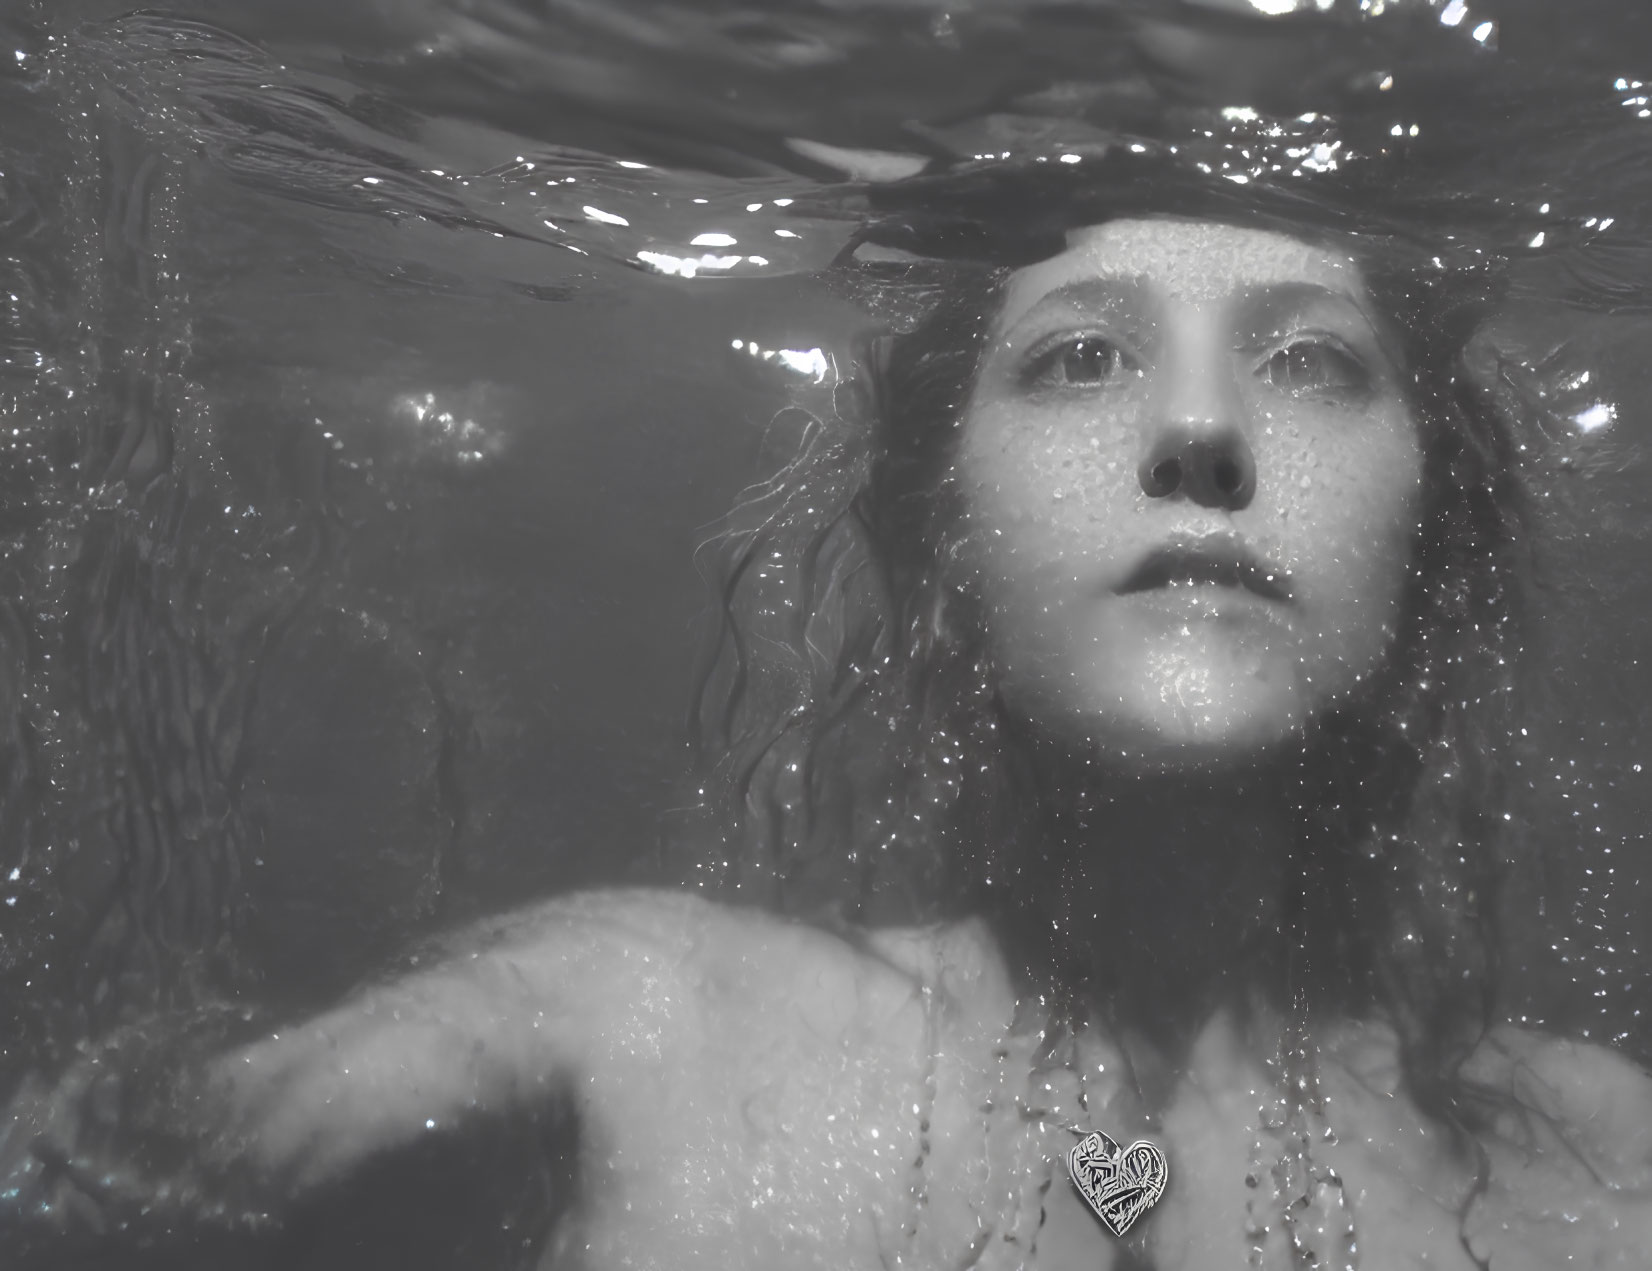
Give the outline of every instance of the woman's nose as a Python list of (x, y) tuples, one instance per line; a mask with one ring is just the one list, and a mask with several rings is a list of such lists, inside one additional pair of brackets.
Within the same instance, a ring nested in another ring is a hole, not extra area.
[(1184, 497), (1204, 507), (1237, 512), (1248, 505), (1256, 492), (1256, 461), (1247, 440), (1238, 428), (1206, 428), (1172, 427), (1159, 432), (1141, 462), (1138, 472), (1141, 489), (1151, 498)]

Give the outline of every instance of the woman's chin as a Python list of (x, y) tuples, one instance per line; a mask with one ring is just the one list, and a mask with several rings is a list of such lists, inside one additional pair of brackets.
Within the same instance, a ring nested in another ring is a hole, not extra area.
[[(1293, 683), (1246, 678), (1235, 682), (1208, 676), (1195, 692), (1183, 681), (1162, 692), (1143, 691), (1114, 695), (1108, 705), (1075, 722), (1107, 760), (1145, 772), (1235, 769), (1263, 762), (1303, 732), (1307, 705)], [(1138, 681), (1134, 688), (1146, 691), (1153, 686)]]

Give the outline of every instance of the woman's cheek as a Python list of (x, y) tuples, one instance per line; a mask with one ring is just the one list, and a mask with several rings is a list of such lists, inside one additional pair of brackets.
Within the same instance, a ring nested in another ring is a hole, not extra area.
[(1327, 693), (1344, 692), (1377, 668), (1392, 639), (1414, 544), (1421, 497), (1421, 454), (1409, 419), (1403, 415), (1349, 420), (1317, 449), (1318, 462), (1297, 468), (1300, 474), (1282, 510), (1281, 523), (1293, 574), (1309, 620), (1304, 652), (1313, 666), (1306, 667)]

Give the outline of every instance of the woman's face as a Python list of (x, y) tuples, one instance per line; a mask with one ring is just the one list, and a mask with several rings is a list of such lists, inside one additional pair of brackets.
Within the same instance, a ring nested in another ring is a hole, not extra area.
[(981, 579), (992, 645), (1007, 700), (1033, 719), (1077, 729), (1116, 756), (1158, 766), (1210, 763), (1257, 754), (1290, 734), (1377, 668), (1393, 636), (1420, 503), (1421, 447), (1391, 351), (1352, 259), (1274, 232), (1178, 220), (1115, 221), (1071, 234), (1066, 251), (1011, 277), (964, 414), (958, 464), (973, 565)]

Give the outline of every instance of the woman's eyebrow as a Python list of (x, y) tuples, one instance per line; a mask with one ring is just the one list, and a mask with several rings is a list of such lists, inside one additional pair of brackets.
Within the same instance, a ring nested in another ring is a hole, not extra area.
[(1355, 317), (1375, 336), (1379, 335), (1376, 323), (1359, 297), (1343, 289), (1322, 284), (1300, 281), (1254, 284), (1240, 289), (1242, 309), (1251, 320), (1261, 323), (1275, 323), (1313, 311), (1334, 310)]
[(1393, 368), (1399, 368), (1404, 362), (1393, 330), (1372, 312), (1362, 296), (1337, 287), (1299, 281), (1259, 285), (1245, 290), (1242, 303), (1248, 323), (1261, 335), (1271, 338), (1284, 334), (1282, 327), (1318, 313), (1333, 318), (1353, 318), (1358, 324), (1358, 334), (1370, 340), (1372, 349)]
[(1062, 284), (1041, 295), (1016, 316), (1011, 326), (1052, 308), (1103, 309), (1114, 311), (1128, 309), (1138, 310), (1148, 294), (1146, 279), (1138, 274), (1081, 278)]

